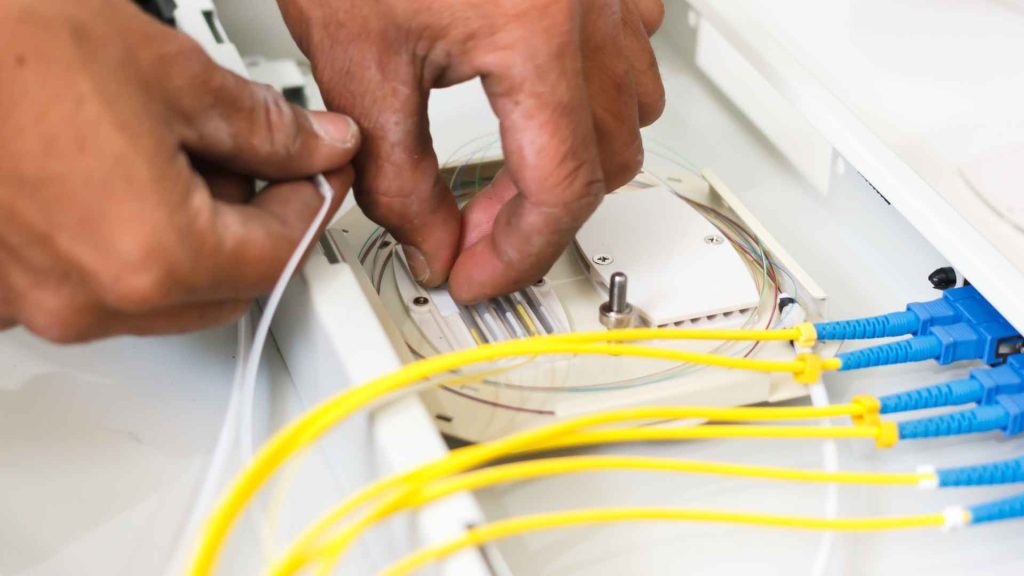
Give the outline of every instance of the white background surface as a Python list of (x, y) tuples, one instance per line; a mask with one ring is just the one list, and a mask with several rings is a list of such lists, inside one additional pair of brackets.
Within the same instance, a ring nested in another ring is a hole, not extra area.
[[(215, 435), (230, 381), (234, 331), (228, 328), (180, 338), (124, 339), (59, 350), (15, 330), (0, 336), (0, 573), (9, 576), (75, 574), (148, 574), (166, 553), (167, 539), (184, 516), (183, 506)], [(792, 33), (793, 45), (817, 56), (823, 69), (839, 61), (861, 72), (846, 79), (852, 91), (878, 105), (857, 110), (908, 158), (965, 160), (974, 152), (1015, 134), (1013, 116), (987, 115), (1012, 103), (1012, 87), (1003, 83), (1021, 70), (1018, 51), (993, 69), (983, 51), (999, 37), (1015, 46), (1023, 36), (1013, 34), (1019, 5), (1003, 2), (859, 1), (744, 3), (742, 7)], [(667, 117), (647, 134), (700, 167), (713, 167), (747, 203), (832, 296), (831, 313), (839, 317), (896, 309), (908, 300), (933, 296), (924, 286), (924, 275), (942, 261), (897, 213), (848, 175), (827, 198), (813, 192), (724, 99), (694, 73), (684, 57), (688, 48), (672, 40), (668, 29), (659, 41), (669, 92)], [(518, 575), (691, 574), (804, 574), (817, 541), (817, 535), (724, 527), (644, 526), (558, 532), (525, 538), (503, 545), (507, 560)], [(714, 506), (816, 514), (821, 510), (823, 489), (716, 478), (612, 474), (537, 482), (487, 492), (481, 501), (493, 516), (552, 508), (631, 503)], [(935, 532), (842, 537), (834, 573), (1020, 574), (1024, 568), (1018, 544), (1024, 537), (1024, 525), (1012, 524), (945, 535)], [(881, 454), (864, 445), (844, 444), (842, 468), (907, 470), (920, 463), (950, 465), (1020, 455), (1021, 441), (988, 436), (975, 439), (911, 443)], [(925, 494), (902, 488), (843, 489), (842, 513), (851, 515), (930, 511), (948, 503), (979, 501), (1014, 491), (1010, 488)], [(698, 458), (815, 467), (820, 453), (816, 442), (702, 443), (640, 451)], [(441, 157), (472, 136), (493, 132), (484, 103), (466, 100), (473, 87), (452, 90), (431, 107)], [(953, 377), (925, 365), (829, 379), (836, 400), (927, 384)], [(932, 74), (976, 74), (977, 91), (949, 92), (929, 79), (914, 77), (922, 62), (933, 62)], [(289, 379), (272, 347), (268, 362), (274, 382), (287, 390)], [(946, 180), (923, 169), (920, 173), (937, 187)], [(972, 108), (983, 122), (978, 128), (966, 121)], [(846, 50), (853, 38), (860, 56)]]
[[(992, 0), (965, 2), (923, 2), (919, 0), (810, 2), (799, 0), (765, 3), (744, 0), (694, 1), (707, 21), (718, 27), (768, 81), (794, 106), (934, 244), (979, 286), (1019, 328), (1024, 322), (1024, 301), (1018, 296), (1024, 284), (1024, 233), (1005, 213), (1020, 210), (1019, 175), (1024, 161), (1024, 111), (1016, 104), (1024, 94), (1024, 71), (1016, 62), (1024, 48), (1024, 23), (1019, 4)], [(970, 177), (980, 166), (987, 170), (989, 178)]]
[[(969, 210), (976, 227), (999, 226), (1000, 238), (1015, 239), (1015, 244), (1002, 246), (1019, 267), (1024, 267), (1024, 236), (1005, 230), (996, 211), (971, 210), (973, 197), (962, 171), (973, 164), (990, 158), (1007, 170), (1024, 165), (1024, 76), (1024, 3), (1010, 0), (850, 0), (834, 2), (795, 0), (768, 3), (748, 0), (722, 1), (723, 9), (741, 11), (771, 33), (795, 55), (797, 59), (904, 160), (958, 209)], [(998, 194), (995, 207), (999, 211), (1024, 206), (1019, 180), (1012, 183), (1009, 172), (997, 183), (988, 184), (991, 189), (1013, 186), (1017, 194)]]

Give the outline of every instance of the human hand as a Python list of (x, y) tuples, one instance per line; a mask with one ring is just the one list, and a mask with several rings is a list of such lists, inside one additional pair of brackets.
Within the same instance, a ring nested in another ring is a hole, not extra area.
[(359, 144), (359, 131), (346, 116), (309, 113), (289, 105), (271, 88), (251, 83), (218, 67), (192, 40), (160, 24), (124, 0), (6, 0), (0, 8), (0, 37), (5, 45), (0, 58), (0, 302), (0, 327), (22, 324), (44, 338), (70, 343), (116, 334), (147, 334), (186, 331), (227, 321), (241, 315), (253, 298), (268, 293), (323, 201), (311, 182), (302, 180), (271, 186), (253, 199), (253, 177), (273, 181), (294, 180), (325, 172), (339, 193), (352, 184), (349, 163)]
[[(450, 291), (460, 301), (471, 302), (521, 287), (544, 274), (606, 193), (628, 182), (643, 165), (643, 148), (638, 128), (652, 123), (664, 108), (664, 93), (649, 37), (660, 25), (664, 6), (659, 0), (304, 0), (279, 0), (284, 16), (300, 46), (313, 62), (314, 72), (330, 108), (348, 113), (360, 123), (365, 143), (356, 160), (356, 198), (369, 217), (386, 228), (402, 243), (413, 272), (424, 285), (434, 286), (449, 278)], [(430, 89), (459, 83), (479, 76), (500, 120), (506, 167), (491, 184), (461, 214), (445, 183), (440, 178), (428, 128), (427, 101)]]

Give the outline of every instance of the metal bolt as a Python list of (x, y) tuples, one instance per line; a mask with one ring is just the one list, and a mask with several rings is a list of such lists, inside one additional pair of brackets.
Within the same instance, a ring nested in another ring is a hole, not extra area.
[(614, 313), (625, 313), (628, 305), (627, 298), (627, 278), (625, 274), (621, 272), (616, 272), (611, 276), (609, 286), (609, 298), (608, 302), (609, 310)]
[(427, 306), (430, 302), (429, 298), (422, 296), (418, 296), (413, 299), (413, 303), (415, 306), (422, 307)]
[(627, 301), (627, 276), (621, 272), (616, 272), (609, 278), (609, 294), (608, 301), (601, 304), (599, 308), (599, 321), (609, 329), (620, 329), (627, 328), (633, 325), (635, 314), (634, 307)]
[(725, 241), (724, 237), (717, 235), (709, 235), (704, 238), (705, 243), (711, 245), (722, 245)]
[(591, 259), (595, 264), (603, 266), (608, 265), (614, 262), (614, 258), (612, 256), (605, 254), (597, 254)]

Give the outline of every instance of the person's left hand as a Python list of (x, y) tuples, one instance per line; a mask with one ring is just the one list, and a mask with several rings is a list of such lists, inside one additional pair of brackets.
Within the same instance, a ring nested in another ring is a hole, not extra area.
[[(352, 120), (332, 113), (311, 113), (291, 105), (270, 87), (252, 83), (221, 68), (190, 37), (162, 25), (125, 0), (1, 0), (0, 9), (0, 189), (0, 330), (20, 324), (43, 338), (66, 344), (125, 334), (149, 335), (184, 332), (228, 322), (242, 315), (254, 298), (269, 293), (324, 200), (307, 178), (325, 171), (339, 193), (330, 208), (336, 210), (353, 177), (350, 162), (359, 146), (359, 131)], [(276, 182), (254, 198), (254, 177)]]

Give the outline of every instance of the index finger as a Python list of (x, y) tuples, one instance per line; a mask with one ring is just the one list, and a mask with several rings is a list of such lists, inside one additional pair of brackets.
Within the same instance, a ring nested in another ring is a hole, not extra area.
[(559, 39), (518, 48), (522, 64), (511, 69), (494, 69), (483, 75), (484, 88), (500, 123), (508, 177), (499, 179), (494, 185), (515, 188), (487, 195), (491, 198), (508, 198), (497, 212), (489, 233), (463, 250), (453, 268), (449, 280), (449, 289), (456, 300), (474, 302), (513, 290), (532, 282), (547, 272), (586, 219), (596, 208), (606, 192), (585, 84), (580, 47), (580, 12), (575, 3), (552, 3), (551, 17), (537, 25), (552, 27), (545, 37)]

